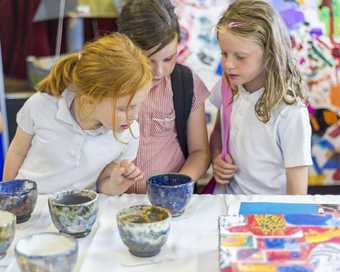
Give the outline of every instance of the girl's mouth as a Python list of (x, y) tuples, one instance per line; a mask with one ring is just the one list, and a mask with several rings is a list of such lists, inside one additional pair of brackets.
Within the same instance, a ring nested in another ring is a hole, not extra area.
[(231, 79), (235, 79), (239, 77), (239, 75), (235, 74), (230, 74), (227, 76)]

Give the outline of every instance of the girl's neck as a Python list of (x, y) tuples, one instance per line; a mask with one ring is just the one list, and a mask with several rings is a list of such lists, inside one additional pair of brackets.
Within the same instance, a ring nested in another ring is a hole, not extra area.
[(265, 73), (264, 71), (260, 74), (254, 79), (244, 84), (243, 85), (243, 86), (247, 92), (251, 93), (255, 92), (263, 87), (264, 87), (265, 77)]
[(75, 98), (72, 102), (71, 105), (70, 110), (75, 120), (82, 130), (93, 130), (98, 128), (101, 127), (101, 124), (96, 120), (89, 118), (82, 118), (80, 112), (81, 112), (79, 99)]

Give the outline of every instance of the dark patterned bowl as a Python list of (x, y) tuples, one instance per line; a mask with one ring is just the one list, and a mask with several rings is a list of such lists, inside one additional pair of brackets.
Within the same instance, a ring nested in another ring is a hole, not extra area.
[(14, 238), (16, 225), (16, 216), (13, 214), (9, 212), (0, 210), (0, 259), (2, 259), (6, 254), (7, 250), (11, 244)]
[(34, 271), (49, 272), (69, 272), (73, 271), (76, 265), (78, 252), (78, 243), (74, 238), (64, 234), (45, 232), (47, 233), (37, 233), (23, 238), (18, 241), (15, 248), (15, 252), (16, 260), (22, 272), (30, 272)]
[(97, 203), (98, 195), (96, 192), (87, 190), (78, 191), (76, 190), (69, 190), (67, 191), (59, 192), (48, 198), (48, 202), (50, 214), (53, 222), (56, 228), (61, 232), (69, 234), (77, 238), (84, 237), (88, 235), (91, 231), (92, 227), (96, 220), (98, 209), (98, 201)]
[(157, 255), (160, 251), (162, 246), (166, 243), (169, 234), (170, 228), (171, 215), (168, 210), (163, 208), (149, 205), (137, 205), (139, 206), (134, 206), (121, 210), (117, 215), (117, 222), (120, 236), (124, 244), (128, 247), (131, 254), (140, 257), (149, 257)]
[(163, 207), (169, 209), (173, 217), (179, 216), (184, 212), (185, 208), (189, 202), (193, 193), (194, 185), (191, 177), (184, 175), (176, 173), (167, 173), (151, 176), (147, 181), (147, 192), (150, 202), (154, 205)]
[(37, 186), (36, 182), (28, 180), (18, 180), (20, 179), (6, 182), (0, 182), (0, 210), (5, 210), (10, 212), (16, 215), (17, 223), (22, 223), (27, 221), (30, 217), (35, 207), (37, 199)]

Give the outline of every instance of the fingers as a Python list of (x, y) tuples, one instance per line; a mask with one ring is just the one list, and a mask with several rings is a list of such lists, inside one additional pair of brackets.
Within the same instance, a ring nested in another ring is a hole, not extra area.
[(237, 169), (237, 167), (233, 162), (230, 156), (228, 154), (226, 157), (226, 160), (222, 160), (220, 156), (215, 157), (213, 161), (213, 167), (215, 166), (224, 169), (228, 169), (236, 171)]
[(237, 170), (237, 169), (234, 165), (228, 164), (226, 164), (222, 166), (217, 164), (216, 164), (214, 165), (213, 166), (213, 170), (221, 174), (222, 175), (233, 175)]
[(142, 171), (137, 167), (136, 167), (134, 163), (126, 161), (122, 161), (121, 164), (122, 167), (123, 165), (125, 170), (123, 174), (122, 174), (124, 178), (131, 180), (136, 181), (144, 179), (144, 175)]
[(230, 182), (230, 180), (234, 175), (237, 170), (237, 166), (234, 164), (232, 159), (228, 153), (225, 158), (225, 161), (221, 159), (221, 158), (219, 154), (213, 161), (212, 168), (213, 166), (213, 174), (217, 182), (218, 182), (222, 184), (226, 184)]
[(136, 176), (133, 178), (134, 182), (136, 182), (144, 180), (144, 175), (142, 171), (140, 171), (140, 173)]
[(111, 179), (117, 181), (115, 182), (120, 182), (122, 178), (122, 174), (125, 172), (125, 168), (121, 167), (119, 164), (115, 164), (112, 169), (111, 174)]

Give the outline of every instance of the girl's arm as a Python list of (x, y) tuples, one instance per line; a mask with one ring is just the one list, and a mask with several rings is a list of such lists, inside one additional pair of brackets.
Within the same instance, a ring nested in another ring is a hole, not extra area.
[(187, 139), (188, 145), (188, 149), (189, 155), (184, 165), (180, 171), (180, 173), (190, 176), (196, 182), (201, 176), (205, 174), (210, 162), (210, 154), (208, 140), (206, 124), (205, 117), (205, 108), (203, 102), (195, 111), (190, 114), (188, 121)]
[(292, 195), (303, 195), (307, 194), (308, 180), (308, 166), (302, 166), (298, 167), (286, 168), (287, 184), (287, 194)]
[(97, 188), (98, 192), (103, 193), (110, 195), (119, 195), (127, 191), (130, 186), (139, 181), (144, 179), (144, 176), (141, 170), (132, 163), (126, 160), (118, 162), (113, 162), (107, 165), (101, 173), (97, 181)]
[(25, 132), (19, 127), (18, 127), (15, 135), (11, 143), (6, 156), (4, 168), (3, 180), (11, 180), (15, 178), (26, 156), (31, 145), (32, 140), (33, 136)]

